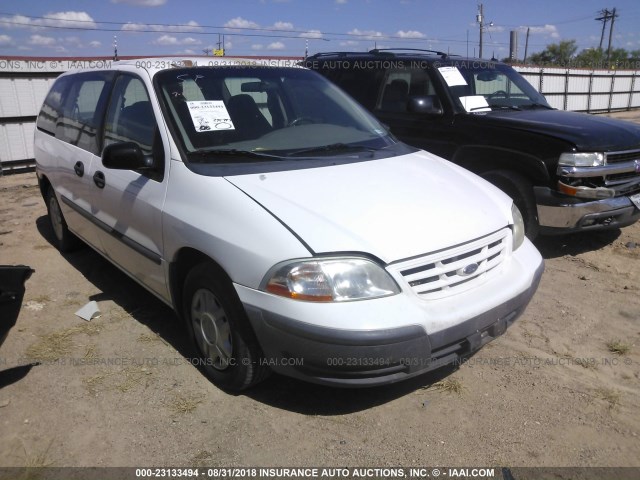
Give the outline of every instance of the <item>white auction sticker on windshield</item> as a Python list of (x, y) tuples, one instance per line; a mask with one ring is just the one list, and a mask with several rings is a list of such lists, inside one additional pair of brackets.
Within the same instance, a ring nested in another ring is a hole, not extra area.
[(454, 66), (446, 66), (438, 68), (446, 83), (450, 87), (464, 85), (462, 86), (468, 85), (458, 68)]
[(235, 128), (232, 122), (229, 114), (223, 101), (219, 100), (214, 100), (208, 101), (186, 101), (195, 128), (197, 132), (205, 132), (227, 130), (234, 130)]
[(480, 95), (473, 96), (467, 96), (459, 97), (461, 102), (463, 106), (467, 112), (486, 112), (491, 110), (484, 96)]

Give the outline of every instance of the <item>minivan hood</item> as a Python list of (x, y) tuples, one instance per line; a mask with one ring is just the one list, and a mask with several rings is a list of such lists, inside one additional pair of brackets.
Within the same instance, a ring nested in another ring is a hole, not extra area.
[(376, 256), (386, 263), (451, 247), (496, 231), (507, 226), (511, 218), (511, 200), (499, 190), (470, 172), (426, 152), (418, 152), (384, 159), (280, 172), (232, 176), (226, 178), (276, 217), (305, 243), (312, 253), (363, 252)]
[(640, 148), (640, 126), (632, 123), (607, 117), (559, 110), (534, 109), (518, 111), (496, 111), (483, 115), (482, 123), (489, 125), (511, 128), (538, 133), (564, 140), (574, 145), (581, 151), (616, 151)]

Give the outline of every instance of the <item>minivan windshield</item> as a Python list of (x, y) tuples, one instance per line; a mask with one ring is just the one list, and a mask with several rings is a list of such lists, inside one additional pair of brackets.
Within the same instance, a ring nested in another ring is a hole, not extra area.
[(213, 162), (272, 161), (281, 158), (303, 159), (309, 157), (354, 154), (381, 150), (398, 143), (381, 124), (353, 100), (320, 75), (306, 69), (242, 66), (202, 67), (166, 70), (155, 75), (154, 83), (159, 97), (163, 103), (178, 141), (190, 160)]
[(545, 98), (532, 87), (525, 78), (512, 68), (506, 65), (482, 61), (465, 61), (454, 62), (454, 64), (438, 68), (451, 95), (454, 101), (467, 112), (473, 113), (500, 110), (518, 110), (536, 108), (552, 109)]

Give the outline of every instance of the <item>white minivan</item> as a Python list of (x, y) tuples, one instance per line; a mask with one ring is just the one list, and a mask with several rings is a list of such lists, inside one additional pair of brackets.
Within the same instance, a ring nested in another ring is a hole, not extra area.
[(58, 248), (67, 252), (82, 240), (175, 310), (185, 322), (204, 371), (218, 386), (236, 392), (259, 382), (270, 370), (317, 383), (341, 386), (369, 386), (399, 381), (465, 358), (502, 333), (522, 313), (537, 288), (544, 267), (541, 255), (524, 236), (522, 216), (508, 196), (473, 174), (445, 160), (397, 141), (382, 125), (342, 91), (316, 73), (298, 67), (263, 66), (253, 60), (155, 59), (115, 62), (109, 69), (66, 72), (55, 81), (38, 117), (34, 143), (38, 177)]

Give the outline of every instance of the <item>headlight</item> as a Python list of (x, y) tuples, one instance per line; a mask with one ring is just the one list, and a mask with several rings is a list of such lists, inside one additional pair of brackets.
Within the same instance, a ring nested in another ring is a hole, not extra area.
[(559, 166), (580, 167), (595, 167), (604, 165), (604, 153), (589, 152), (591, 153), (561, 153), (559, 160)]
[(292, 262), (276, 268), (272, 273), (268, 274), (263, 283), (263, 290), (273, 294), (299, 300), (319, 302), (335, 302), (375, 298), (398, 294), (400, 290), (396, 283), (385, 270), (373, 262), (363, 258), (327, 258)]
[(514, 223), (513, 226), (513, 237), (512, 250), (514, 251), (521, 246), (524, 241), (525, 236), (525, 232), (524, 221), (522, 215), (520, 211), (515, 204), (512, 204), (512, 214)]

